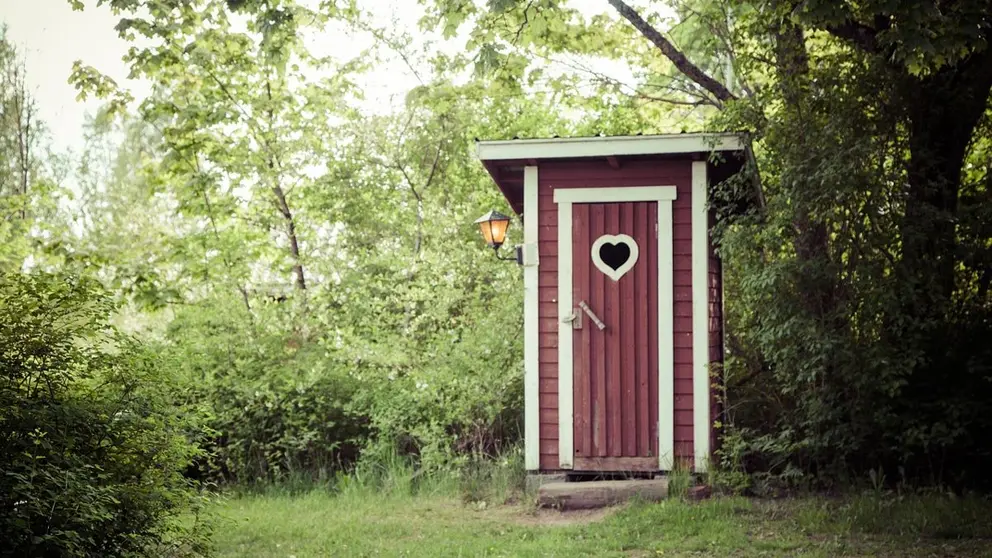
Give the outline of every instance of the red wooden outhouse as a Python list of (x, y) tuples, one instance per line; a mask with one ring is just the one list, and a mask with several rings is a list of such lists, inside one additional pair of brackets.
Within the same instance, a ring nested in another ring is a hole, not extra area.
[(670, 135), (479, 141), (477, 154), (515, 212), (523, 216), (525, 408), (525, 462), (527, 470), (540, 473), (666, 472), (678, 461), (701, 473), (706, 470), (714, 447), (719, 410), (709, 366), (722, 360), (723, 330), (721, 264), (714, 251), (710, 235), (712, 215), (707, 202), (709, 186), (739, 171), (744, 157), (744, 139), (736, 134), (680, 134)]

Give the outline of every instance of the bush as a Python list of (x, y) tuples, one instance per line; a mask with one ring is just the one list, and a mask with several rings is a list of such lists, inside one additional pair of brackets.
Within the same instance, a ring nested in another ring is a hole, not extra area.
[(195, 554), (203, 550), (203, 540), (193, 536), (201, 525), (183, 517), (198, 500), (193, 486), (181, 474), (196, 452), (181, 433), (186, 426), (171, 398), (171, 382), (155, 358), (143, 347), (107, 324), (115, 307), (94, 283), (72, 278), (0, 274), (0, 538), (0, 553), (11, 556), (114, 556)]
[(308, 334), (307, 317), (294, 314), (291, 303), (256, 304), (250, 317), (236, 301), (220, 299), (182, 308), (170, 324), (161, 349), (190, 388), (190, 399), (195, 402), (204, 428), (197, 437), (206, 454), (198, 461), (196, 474), (223, 483), (253, 484), (263, 482), (310, 482), (329, 479), (333, 472), (354, 462), (360, 442), (366, 437), (366, 418), (347, 409), (358, 385), (332, 351), (326, 349), (320, 334)]
[(342, 342), (341, 355), (347, 355), (352, 375), (361, 383), (352, 406), (369, 418), (372, 434), (364, 452), (394, 452), (415, 458), (419, 467), (429, 470), (451, 470), (481, 456), (494, 458), (512, 450), (521, 438), (523, 409), (522, 306), (519, 272), (481, 252), (460, 255), (453, 247), (444, 253), (427, 253), (412, 273), (384, 265), (367, 267), (335, 291), (349, 290), (355, 300), (377, 301), (375, 306), (357, 308), (356, 315), (343, 317), (353, 324)]

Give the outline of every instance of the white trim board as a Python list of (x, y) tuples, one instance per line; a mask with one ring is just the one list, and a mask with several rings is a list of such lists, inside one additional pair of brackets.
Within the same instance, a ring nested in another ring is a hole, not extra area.
[[(570, 321), (565, 320), (573, 313), (572, 240), (572, 201), (578, 199), (585, 203), (603, 203), (616, 202), (618, 196), (624, 201), (653, 201), (658, 203), (658, 322), (659, 372), (659, 470), (671, 470), (674, 459), (674, 343), (673, 218), (672, 203), (677, 194), (674, 185), (624, 188), (588, 188), (555, 190), (554, 199), (558, 206), (558, 265), (559, 357), (558, 390), (559, 412), (559, 465), (561, 469), (572, 469), (574, 461), (573, 330)], [(617, 195), (618, 190), (625, 192)]]
[(568, 201), (558, 203), (558, 308), (559, 324), (558, 347), (559, 353), (558, 388), (559, 464), (561, 469), (573, 469), (574, 443), (573, 384), (573, 329), (570, 321), (565, 321), (565, 317), (570, 317), (573, 311), (572, 286), (572, 203)]
[(741, 151), (745, 149), (744, 137), (740, 134), (726, 133), (703, 133), (699, 134), (681, 134), (632, 136), (530, 139), (481, 141), (477, 143), (477, 155), (480, 160), (514, 160), (641, 155), (703, 153), (717, 151)]
[(622, 187), (606, 188), (567, 188), (554, 190), (554, 202), (588, 203), (605, 202), (669, 201), (675, 200), (677, 196), (677, 186)]
[(524, 170), (524, 247), (534, 247), (535, 261), (526, 263), (523, 270), (524, 280), (524, 337), (526, 341), (524, 350), (525, 427), (524, 431), (525, 447), (525, 469), (532, 471), (540, 470), (540, 412), (539, 387), (539, 262), (536, 258), (539, 228), (538, 193), (538, 167), (528, 165)]
[[(659, 422), (658, 426), (659, 440), (659, 469), (670, 472), (674, 467), (675, 448), (674, 431), (675, 410), (674, 399), (675, 380), (674, 359), (674, 225), (672, 203), (658, 203), (658, 247), (659, 251), (658, 264), (658, 337), (659, 373), (658, 390)], [(668, 359), (661, 356), (669, 355)]]
[(706, 472), (710, 456), (710, 434), (711, 430), (709, 363), (709, 252), (707, 198), (707, 166), (705, 162), (692, 162), (692, 189), (691, 207), (692, 261), (691, 267), (692, 285), (692, 346), (693, 368), (693, 426), (694, 468), (696, 472)]

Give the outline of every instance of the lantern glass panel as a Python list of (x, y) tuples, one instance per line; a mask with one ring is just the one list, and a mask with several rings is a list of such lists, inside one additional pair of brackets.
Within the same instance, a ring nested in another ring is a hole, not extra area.
[(493, 248), (497, 249), (504, 243), (506, 234), (510, 221), (509, 217), (495, 211), (490, 211), (475, 222), (480, 225), (480, 230), (487, 245)]
[(494, 220), (490, 222), (490, 238), (487, 238), (487, 242), (494, 247), (502, 245), (505, 240), (506, 233), (508, 228), (509, 220)]

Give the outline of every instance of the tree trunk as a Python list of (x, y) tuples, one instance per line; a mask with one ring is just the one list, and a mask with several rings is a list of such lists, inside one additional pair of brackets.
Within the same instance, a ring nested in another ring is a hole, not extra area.
[(717, 101), (714, 104), (721, 109), (724, 104), (737, 98), (728, 88), (728, 87), (707, 74), (690, 60), (657, 30), (641, 17), (639, 13), (622, 0), (607, 0), (610, 5), (645, 37), (661, 51), (663, 55), (671, 61), (681, 73), (715, 97)]
[(296, 279), (295, 283), (298, 290), (306, 290), (306, 284), (305, 276), (301, 258), (294, 216), (288, 205), (284, 192), (280, 186), (277, 184), (272, 187), (273, 192), (276, 197), (278, 208), (283, 217), (286, 224), (287, 233), (290, 244), (290, 254), (293, 260), (293, 271)]
[[(835, 308), (834, 283), (812, 275), (811, 270), (823, 269), (823, 263), (829, 261), (829, 237), (827, 225), (823, 220), (814, 218), (804, 186), (792, 184), (784, 187), (795, 201), (793, 224), (795, 234), (793, 245), (797, 258), (806, 272), (801, 279), (799, 288), (805, 293), (804, 306), (808, 314), (822, 321), (832, 315)], [(809, 96), (809, 57), (806, 48), (804, 31), (799, 25), (786, 21), (774, 32), (777, 77), (789, 120), (795, 123), (794, 141), (798, 144), (786, 152), (793, 154), (799, 153), (804, 158), (814, 151), (814, 147), (806, 147), (804, 130), (809, 126), (815, 126), (807, 101)], [(802, 161), (793, 161), (790, 166), (802, 168)]]
[[(275, 196), (277, 208), (285, 221), (287, 234), (290, 245), (290, 254), (293, 261), (292, 269), (295, 276), (295, 285), (298, 290), (305, 291), (307, 287), (300, 252), (295, 220), (286, 198), (285, 193), (280, 184), (280, 174), (281, 166), (277, 170), (276, 153), (267, 138), (263, 144), (267, 150), (267, 163), (268, 169), (272, 176), (273, 183), (271, 189)], [(268, 132), (273, 133), (275, 126), (274, 109), (272, 105), (273, 101), (271, 81), (266, 80), (266, 94), (269, 105), (267, 110), (268, 122)]]
[(915, 97), (909, 103), (910, 134), (909, 139), (910, 156), (904, 221), (901, 229), (903, 278), (909, 280), (915, 292), (914, 314), (921, 318), (941, 316), (955, 289), (955, 269), (958, 262), (956, 228), (961, 175), (968, 146), (978, 122), (986, 108), (992, 83), (992, 54), (985, 52), (952, 67), (943, 69), (925, 78), (912, 80), (907, 89)]

